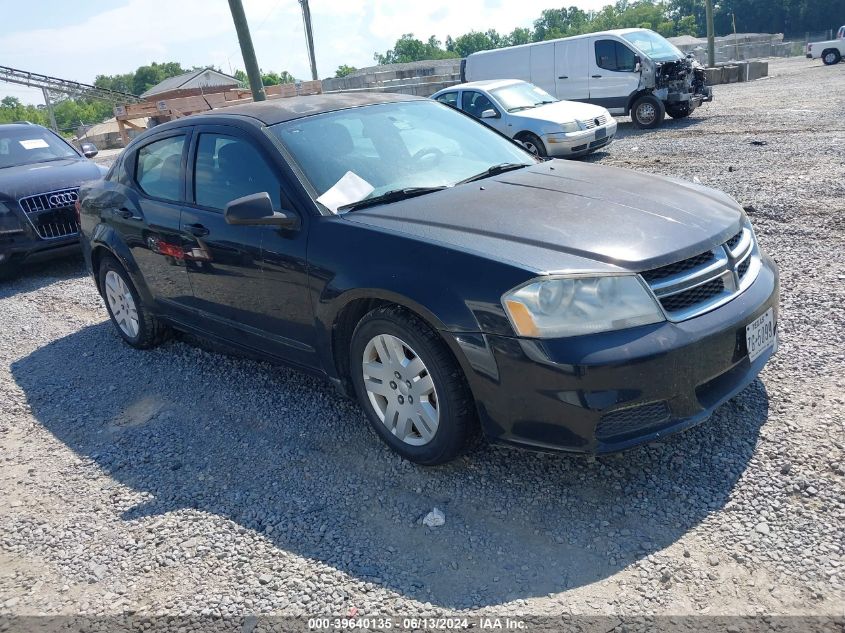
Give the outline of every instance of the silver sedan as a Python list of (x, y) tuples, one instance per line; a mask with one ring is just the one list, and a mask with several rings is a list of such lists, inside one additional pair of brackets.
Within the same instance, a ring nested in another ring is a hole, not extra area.
[(606, 109), (600, 106), (572, 101), (560, 101), (535, 85), (519, 80), (486, 80), (452, 86), (435, 93), (432, 98), (471, 115), (493, 128), (519, 142), (534, 154), (561, 158), (583, 156), (611, 143), (617, 129), (616, 122)]

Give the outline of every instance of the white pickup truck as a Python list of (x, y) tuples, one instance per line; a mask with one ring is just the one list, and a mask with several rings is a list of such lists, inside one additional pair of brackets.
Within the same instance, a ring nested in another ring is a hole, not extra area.
[(821, 58), (825, 65), (834, 65), (841, 61), (845, 54), (845, 26), (841, 26), (838, 31), (836, 39), (827, 41), (808, 43), (806, 49), (806, 57), (814, 59)]

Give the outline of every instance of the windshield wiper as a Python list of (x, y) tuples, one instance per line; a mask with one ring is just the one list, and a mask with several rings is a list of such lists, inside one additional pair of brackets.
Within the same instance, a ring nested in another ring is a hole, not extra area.
[(439, 186), (423, 187), (410, 187), (399, 189), (390, 190), (373, 197), (367, 198), (338, 207), (337, 211), (351, 211), (381, 204), (393, 202), (411, 198), (433, 192), (442, 190), (448, 187), (444, 185)]
[(525, 110), (530, 109), (536, 108), (538, 106), (535, 104), (533, 105), (527, 105), (519, 106), (509, 109), (508, 108), (508, 112), (517, 112)]
[(510, 171), (526, 167), (529, 165), (522, 163), (501, 163), (490, 167), (485, 171), (457, 182), (456, 185), (462, 184), (475, 181), (500, 174)]

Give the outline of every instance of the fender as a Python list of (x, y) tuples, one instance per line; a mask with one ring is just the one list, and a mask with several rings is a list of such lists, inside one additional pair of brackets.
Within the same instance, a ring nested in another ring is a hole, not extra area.
[[(362, 300), (394, 303), (413, 311), (433, 328), (446, 334), (495, 333), (513, 336), (513, 331), (501, 305), (501, 294), (530, 278), (532, 274), (514, 264), (493, 260), (472, 252), (455, 248), (445, 250), (445, 245), (337, 217), (318, 219), (308, 247), (309, 280), (313, 304), (318, 354), (327, 373), (332, 377), (337, 370), (333, 338), (339, 318), (347, 307)], [(454, 336), (446, 335), (444, 339), (463, 365), (465, 355), (454, 345)], [(393, 239), (385, 239), (384, 233), (392, 233)], [(447, 285), (437, 282), (444, 279), (450, 280)]]
[(99, 281), (97, 277), (98, 272), (94, 268), (94, 264), (99, 261), (103, 253), (97, 251), (104, 251), (118, 259), (128, 273), (146, 307), (155, 312), (155, 303), (148, 287), (129, 248), (112, 227), (99, 222), (95, 227), (90, 240), (90, 255), (86, 255), (86, 260), (90, 259), (91, 268), (99, 291)]

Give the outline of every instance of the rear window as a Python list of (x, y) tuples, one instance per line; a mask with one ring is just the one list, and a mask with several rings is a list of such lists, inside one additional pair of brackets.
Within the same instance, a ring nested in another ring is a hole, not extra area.
[(136, 182), (143, 192), (152, 197), (175, 201), (180, 200), (182, 179), (181, 170), (181, 162), (186, 138), (183, 134), (153, 142), (140, 148), (137, 152), (137, 159), (135, 175)]

